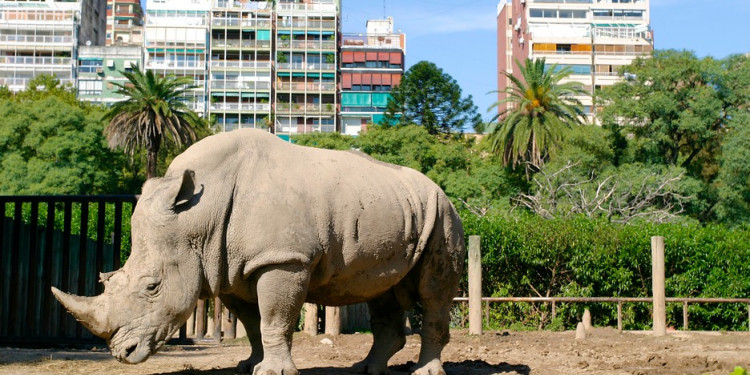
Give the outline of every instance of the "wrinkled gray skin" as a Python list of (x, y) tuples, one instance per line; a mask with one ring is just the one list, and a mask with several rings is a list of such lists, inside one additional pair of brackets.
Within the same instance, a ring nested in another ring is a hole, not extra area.
[(106, 291), (97, 297), (79, 297), (51, 289), (60, 302), (93, 333), (107, 340), (113, 355), (123, 362), (136, 364), (147, 359), (187, 320), (199, 298), (217, 296), (247, 327), (252, 356), (239, 364), (238, 370), (259, 375), (298, 375), (290, 354), (292, 333), (304, 301), (327, 305), (343, 305), (369, 301), (374, 344), (366, 358), (355, 366), (358, 373), (387, 374), (387, 360), (404, 346), (403, 315), (419, 301), (424, 309), (421, 352), (413, 374), (426, 375), (444, 374), (440, 359), (442, 349), (449, 339), (449, 311), (457, 286), (465, 254), (462, 226), (455, 210), (440, 188), (416, 171), (379, 162), (360, 153), (323, 150), (292, 145), (260, 130), (240, 130), (209, 137), (194, 145), (173, 161), (164, 177), (147, 181), (132, 217), (133, 253), (122, 269), (102, 276)]

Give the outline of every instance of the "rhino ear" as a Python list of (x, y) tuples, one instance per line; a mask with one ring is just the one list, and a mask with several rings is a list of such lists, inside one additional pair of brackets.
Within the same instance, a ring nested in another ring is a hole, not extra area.
[(175, 208), (190, 202), (197, 193), (196, 188), (195, 173), (191, 170), (185, 170), (180, 178), (176, 179), (174, 184), (170, 190), (170, 196), (168, 201), (172, 208)]

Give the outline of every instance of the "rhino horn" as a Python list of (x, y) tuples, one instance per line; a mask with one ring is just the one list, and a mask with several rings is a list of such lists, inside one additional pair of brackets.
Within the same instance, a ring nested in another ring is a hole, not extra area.
[(56, 299), (80, 322), (96, 336), (106, 339), (110, 338), (112, 330), (109, 326), (107, 317), (105, 315), (101, 300), (102, 296), (92, 297), (83, 297), (66, 293), (61, 291), (55, 287), (51, 287), (52, 292)]

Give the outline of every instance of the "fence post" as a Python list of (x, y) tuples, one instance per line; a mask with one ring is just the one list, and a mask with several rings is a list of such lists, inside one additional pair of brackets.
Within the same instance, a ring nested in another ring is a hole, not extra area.
[(196, 319), (195, 317), (196, 322), (195, 337), (198, 339), (204, 339), (206, 332), (206, 300), (200, 298), (197, 303), (196, 312)]
[(312, 336), (318, 335), (318, 308), (316, 304), (310, 303), (305, 303), (304, 306), (305, 311), (304, 330), (307, 333)]
[(653, 332), (655, 336), (662, 336), (666, 335), (666, 312), (665, 289), (665, 267), (664, 244), (664, 237), (660, 236), (651, 237), (652, 257), (652, 285), (653, 307)]
[(333, 336), (341, 335), (341, 314), (340, 307), (334, 306), (325, 306), (325, 334)]
[(686, 299), (683, 303), (683, 327), (684, 331), (688, 331), (689, 324), (688, 321), (688, 302)]
[(482, 335), (482, 291), (481, 287), (482, 283), (481, 258), (480, 245), (480, 236), (469, 236), (469, 265), (468, 269), (469, 287), (469, 333), (473, 335)]
[(622, 300), (618, 300), (617, 307), (617, 313), (618, 331), (622, 333), (623, 328), (622, 315), (622, 310), (623, 304)]
[(217, 344), (221, 344), (222, 332), (222, 310), (223, 306), (219, 297), (215, 297), (214, 302), (214, 315), (213, 319), (214, 323), (214, 328), (213, 337)]

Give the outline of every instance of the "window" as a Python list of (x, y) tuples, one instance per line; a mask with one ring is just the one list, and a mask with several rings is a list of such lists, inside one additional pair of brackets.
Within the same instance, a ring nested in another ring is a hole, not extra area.
[(102, 95), (102, 81), (98, 80), (79, 80), (78, 90), (80, 95)]
[(563, 18), (567, 19), (570, 18), (574, 18), (579, 19), (586, 18), (586, 11), (584, 10), (559, 10), (559, 14), (558, 18)]
[(103, 60), (80, 60), (79, 63), (78, 73), (98, 73), (97, 69), (98, 70), (103, 68)]

